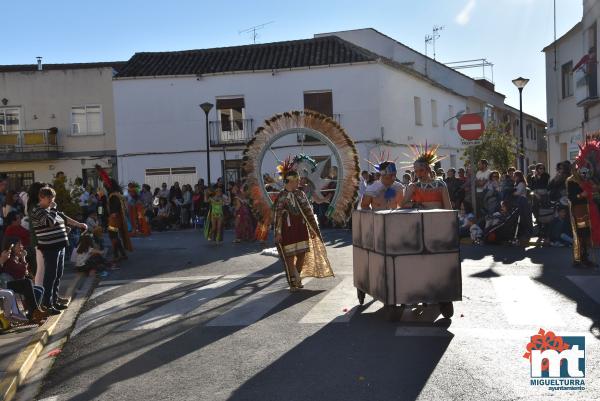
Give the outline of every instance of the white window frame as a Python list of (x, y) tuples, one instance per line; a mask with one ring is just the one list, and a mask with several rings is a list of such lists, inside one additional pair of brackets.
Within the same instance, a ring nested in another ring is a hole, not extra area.
[(21, 107), (9, 106), (5, 107), (0, 107), (0, 113), (2, 113), (5, 115), (4, 119), (5, 123), (2, 125), (0, 125), (0, 134), (8, 134), (9, 132), (6, 128), (6, 111), (10, 110), (14, 110), (18, 112), (19, 125), (18, 126), (17, 131), (21, 131), (22, 112)]
[[(87, 104), (83, 105), (72, 105), (70, 113), (70, 136), (82, 136), (99, 135), (103, 135), (104, 133), (103, 108), (101, 104)], [(87, 110), (88, 107), (100, 107), (100, 124), (101, 126), (99, 131), (88, 131)], [(84, 108), (85, 112), (86, 124), (86, 131), (82, 131), (78, 127), (78, 132), (74, 132), (74, 126), (75, 124), (73, 116), (73, 108)]]
[(573, 64), (572, 60), (561, 66), (561, 94), (562, 100), (574, 96), (574, 75), (572, 70)]
[(431, 99), (431, 107), (432, 123), (432, 127), (437, 127), (439, 126), (438, 121), (438, 117), (437, 102), (435, 99)]
[[(237, 138), (236, 137), (235, 133), (239, 132), (243, 135), (245, 131), (246, 127), (246, 113), (245, 100), (244, 96), (230, 96), (226, 97), (218, 97), (217, 100), (222, 99), (220, 100), (235, 99), (240, 99), (240, 98), (244, 100), (244, 106), (242, 109), (242, 130), (233, 130), (234, 125), (233, 122), (233, 109), (216, 109), (217, 116), (217, 120), (219, 125), (219, 132), (221, 137), (220, 139), (224, 141)], [(224, 111), (228, 110), (231, 123), (232, 131), (227, 131), (222, 129), (221, 115), (220, 111)]]
[(420, 126), (424, 125), (423, 124), (422, 117), (422, 107), (421, 98), (417, 96), (414, 96), (414, 109), (415, 121), (415, 125)]

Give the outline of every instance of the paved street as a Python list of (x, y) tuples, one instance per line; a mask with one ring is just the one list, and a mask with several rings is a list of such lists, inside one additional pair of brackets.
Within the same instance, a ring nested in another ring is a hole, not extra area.
[[(232, 245), (229, 236), (220, 248), (204, 240), (198, 231), (155, 233), (150, 238), (133, 240), (136, 251), (117, 273), (100, 282), (82, 310), (72, 334), (48, 376), (38, 399), (58, 401), (67, 400), (468, 400), (562, 399), (593, 400), (600, 391), (600, 271), (577, 271), (571, 268), (569, 249), (463, 247), (463, 302), (456, 303), (453, 320), (443, 319), (435, 306), (405, 312), (401, 322), (388, 322), (382, 317), (381, 304), (368, 299), (366, 305), (359, 309), (352, 283), (352, 248), (348, 231), (326, 231), (329, 254), (337, 277), (307, 281), (304, 292), (289, 294), (278, 258), (260, 254), (258, 245)], [(543, 328), (560, 334), (586, 335), (586, 391), (557, 393), (530, 385), (529, 361), (522, 357), (530, 337)]]

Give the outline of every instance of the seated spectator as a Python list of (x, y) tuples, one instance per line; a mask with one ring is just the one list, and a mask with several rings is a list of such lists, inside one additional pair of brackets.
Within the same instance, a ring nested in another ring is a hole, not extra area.
[(7, 237), (15, 237), (19, 239), (25, 248), (29, 248), (31, 244), (30, 232), (21, 225), (22, 219), (23, 216), (18, 212), (12, 210), (7, 216), (5, 220), (5, 230), (4, 235)]
[(163, 231), (166, 229), (170, 229), (171, 227), (170, 221), (171, 217), (171, 206), (167, 199), (163, 197), (160, 197), (159, 200), (157, 215), (156, 219), (154, 220), (155, 226), (158, 231)]
[(558, 211), (557, 217), (555, 217), (550, 226), (550, 246), (560, 247), (569, 246), (573, 244), (572, 230), (568, 215), (568, 211), (565, 207), (561, 207)]
[(102, 271), (108, 268), (116, 269), (116, 265), (114, 263), (110, 263), (104, 256), (104, 251), (95, 246), (94, 240), (91, 235), (82, 235), (80, 238), (79, 244), (76, 251), (76, 258), (75, 265), (78, 271), (82, 272), (86, 272), (91, 275), (93, 275), (98, 271)]
[(40, 307), (44, 291), (43, 287), (34, 285), (26, 260), (27, 253), (19, 239), (14, 237), (5, 237), (2, 255), (0, 258), (0, 288), (5, 288), (23, 296), (24, 298), (24, 305), (27, 311), (26, 316), (32, 322), (41, 325), (50, 314), (41, 310)]
[(494, 213), (490, 216), (487, 216), (486, 218), (485, 231), (489, 228), (497, 225), (501, 223), (507, 219), (510, 214), (510, 209), (508, 201), (502, 201), (500, 204), (500, 210)]

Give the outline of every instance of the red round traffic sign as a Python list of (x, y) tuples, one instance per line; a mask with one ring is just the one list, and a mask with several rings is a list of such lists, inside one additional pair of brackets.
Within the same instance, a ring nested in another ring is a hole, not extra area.
[(463, 138), (467, 140), (476, 140), (480, 138), (483, 133), (485, 129), (484, 120), (480, 114), (465, 114), (460, 117), (458, 121), (457, 128), (459, 135)]

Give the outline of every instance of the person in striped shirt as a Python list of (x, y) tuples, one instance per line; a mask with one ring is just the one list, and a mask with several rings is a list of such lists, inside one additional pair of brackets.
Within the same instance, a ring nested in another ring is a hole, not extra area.
[(87, 225), (76, 221), (58, 210), (55, 202), (56, 192), (50, 187), (44, 187), (39, 190), (39, 201), (30, 214), (31, 225), (37, 239), (37, 247), (42, 253), (45, 267), (43, 280), (44, 294), (42, 302), (43, 307), (52, 315), (60, 314), (61, 310), (65, 309), (68, 301), (58, 296), (59, 283), (63, 273), (65, 252), (68, 243), (67, 226), (79, 228), (83, 231), (87, 230)]

